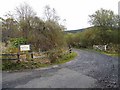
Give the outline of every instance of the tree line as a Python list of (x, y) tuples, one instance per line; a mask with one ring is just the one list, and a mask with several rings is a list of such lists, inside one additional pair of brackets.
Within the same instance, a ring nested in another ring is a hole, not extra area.
[(89, 23), (93, 26), (91, 27), (90, 27), (81, 32), (75, 34), (69, 33), (65, 35), (67, 42), (68, 43), (74, 47), (81, 48), (81, 47), (84, 48), (92, 48), (93, 45), (108, 45), (110, 51), (114, 51), (115, 52), (120, 50), (119, 46), (120, 42), (119, 39), (120, 41), (120, 35), (119, 37), (120, 31), (120, 16), (115, 14), (114, 13), (114, 12), (110, 10), (106, 10), (101, 8), (101, 9), (96, 11), (94, 14), (90, 15), (89, 16), (90, 20)]

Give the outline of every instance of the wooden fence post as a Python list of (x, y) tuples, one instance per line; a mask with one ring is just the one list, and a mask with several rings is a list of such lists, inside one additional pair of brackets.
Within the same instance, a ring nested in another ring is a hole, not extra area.
[(73, 52), (72, 51), (71, 45), (69, 45), (69, 53)]
[(18, 61), (20, 61), (20, 53), (18, 51), (17, 56)]
[(33, 60), (33, 52), (31, 52), (31, 57)]

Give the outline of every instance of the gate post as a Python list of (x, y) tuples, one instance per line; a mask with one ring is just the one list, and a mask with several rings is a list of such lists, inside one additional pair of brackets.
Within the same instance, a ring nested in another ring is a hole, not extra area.
[(69, 53), (73, 52), (72, 51), (71, 45), (69, 45)]

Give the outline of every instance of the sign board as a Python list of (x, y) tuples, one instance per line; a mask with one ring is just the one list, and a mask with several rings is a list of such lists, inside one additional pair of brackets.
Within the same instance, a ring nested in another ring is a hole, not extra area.
[(20, 51), (29, 51), (30, 49), (30, 45), (20, 45)]

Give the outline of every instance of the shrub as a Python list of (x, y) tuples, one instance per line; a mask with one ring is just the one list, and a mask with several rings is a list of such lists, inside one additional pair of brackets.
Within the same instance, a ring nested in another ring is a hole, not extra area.
[(8, 53), (17, 53), (19, 50), (19, 45), (24, 44), (28, 41), (27, 40), (23, 38), (11, 38), (7, 47), (6, 46), (6, 50), (3, 52)]
[(57, 62), (62, 55), (62, 53), (63, 53), (61, 49), (57, 50), (53, 50), (49, 51), (48, 56), (50, 60), (51, 63)]
[(26, 39), (21, 37), (22, 38), (14, 38), (10, 39), (10, 41), (13, 47), (17, 48), (18, 47), (20, 46), (18, 45), (24, 44), (28, 41)]
[(13, 47), (9, 47), (6, 49), (6, 53), (16, 53), (20, 50), (17, 48)]

